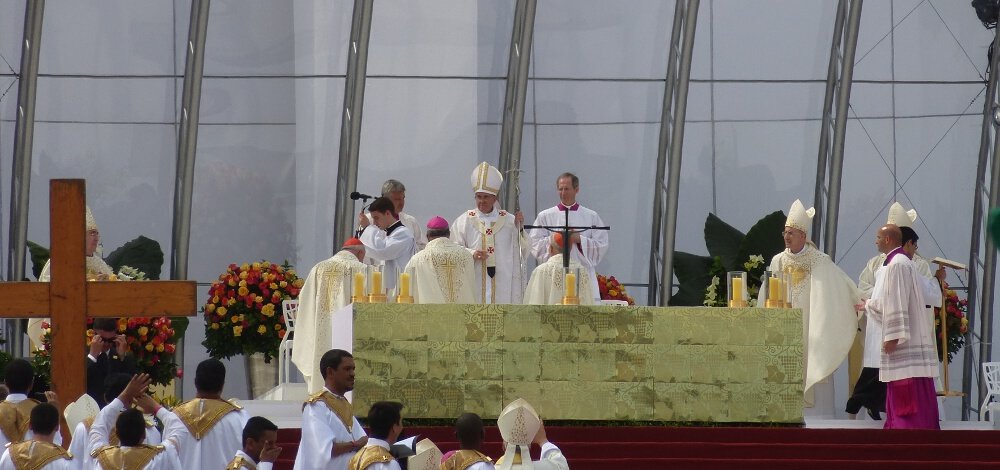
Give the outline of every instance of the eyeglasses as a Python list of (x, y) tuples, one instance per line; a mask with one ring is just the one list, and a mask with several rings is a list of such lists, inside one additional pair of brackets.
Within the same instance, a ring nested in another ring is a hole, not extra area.
[(786, 231), (782, 231), (781, 234), (783, 236), (792, 236), (796, 235), (796, 232), (787, 230)]

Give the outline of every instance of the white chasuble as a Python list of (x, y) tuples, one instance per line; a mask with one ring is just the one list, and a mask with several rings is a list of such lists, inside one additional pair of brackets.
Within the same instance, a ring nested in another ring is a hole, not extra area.
[[(527, 287), (524, 300), (524, 304), (547, 305), (560, 305), (566, 292), (564, 280), (563, 254), (555, 254), (545, 262), (536, 267), (532, 273)], [(579, 273), (578, 294), (580, 305), (593, 305), (597, 303), (593, 294), (588, 272), (581, 264), (571, 257), (569, 267)]]
[(319, 263), (311, 269), (300, 292), (292, 352), (292, 361), (304, 376), (309, 395), (324, 388), (324, 380), (319, 370), (319, 362), (322, 355), (331, 348), (331, 317), (334, 312), (351, 303), (352, 273), (357, 269), (363, 270), (366, 266), (349, 250), (341, 250), (332, 257)]
[(768, 269), (772, 271), (781, 271), (790, 273), (792, 277), (791, 307), (801, 309), (803, 321), (803, 343), (805, 355), (804, 391), (808, 394), (814, 385), (830, 376), (846, 358), (857, 332), (858, 316), (853, 306), (860, 301), (860, 295), (853, 281), (823, 253), (807, 244), (799, 253), (792, 253), (787, 249), (773, 258)]
[[(599, 299), (600, 293), (596, 275), (596, 267), (603, 258), (609, 248), (609, 234), (607, 230), (582, 230), (580, 234), (580, 243), (572, 248), (577, 251), (579, 261), (583, 267), (587, 269), (592, 280), (591, 292)], [(575, 210), (563, 211), (557, 206), (546, 209), (540, 212), (532, 225), (551, 226), (563, 226), (566, 222), (566, 214), (569, 213), (569, 225), (581, 227), (605, 226), (604, 222), (596, 212), (579, 204), (574, 204)], [(529, 233), (532, 253), (539, 262), (543, 262), (549, 258), (549, 246), (553, 232), (543, 229), (531, 229)]]
[(523, 233), (517, 228), (513, 214), (503, 210), (495, 210), (487, 215), (477, 210), (470, 210), (459, 216), (451, 225), (451, 236), (453, 241), (467, 249), (470, 253), (480, 250), (485, 251), (488, 256), (486, 260), (475, 260), (474, 273), (475, 271), (474, 294), (476, 303), (491, 304), (522, 304), (525, 280), (524, 264), (529, 253), (530, 245)]
[(447, 238), (436, 238), (427, 243), (426, 248), (412, 257), (405, 270), (411, 275), (411, 292), (416, 304), (472, 304), (477, 302), (473, 293), (476, 279), (474, 261), (472, 255), (467, 249)]

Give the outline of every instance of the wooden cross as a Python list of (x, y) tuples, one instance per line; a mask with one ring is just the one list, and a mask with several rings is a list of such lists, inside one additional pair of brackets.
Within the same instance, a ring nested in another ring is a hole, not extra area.
[(51, 349), (52, 387), (64, 404), (75, 400), (86, 392), (86, 351), (84, 343), (87, 317), (112, 317), (193, 316), (196, 312), (196, 283), (192, 281), (161, 281), (139, 282), (87, 281), (85, 254), (85, 182), (79, 179), (65, 179), (50, 181), (50, 231), (51, 237), (50, 282), (0, 282), (0, 318), (32, 318), (51, 317), (52, 345)]

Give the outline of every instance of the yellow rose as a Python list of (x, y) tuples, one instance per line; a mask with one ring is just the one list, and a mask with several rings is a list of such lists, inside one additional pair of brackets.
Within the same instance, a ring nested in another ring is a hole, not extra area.
[(214, 295), (211, 302), (217, 304), (218, 304), (220, 300), (218, 296), (216, 295), (215, 297)]
[(271, 265), (271, 263), (266, 261), (264, 261), (260, 263), (260, 266), (263, 268), (269, 268)]
[(158, 353), (162, 353), (164, 350), (164, 346), (162, 343), (158, 345), (155, 348)]
[(148, 331), (148, 327), (144, 326), (142, 326), (138, 328), (138, 332), (140, 336), (144, 336), (147, 335)]
[(231, 279), (229, 279), (227, 283), (230, 287), (232, 287), (236, 285), (235, 280)]
[(232, 323), (236, 323), (240, 322), (240, 317), (237, 315), (235, 315), (231, 317), (231, 321)]
[(145, 347), (146, 350), (150, 352), (151, 352), (154, 350), (154, 346), (152, 343), (148, 343)]
[(280, 288), (286, 288), (288, 284), (287, 283), (286, 281), (281, 281), (279, 284)]
[(249, 291), (247, 287), (239, 287), (238, 292), (237, 290), (238, 295), (243, 296), (245, 296), (249, 294)]
[(302, 279), (296, 279), (293, 284), (296, 287), (302, 287), (304, 283), (304, 280)]
[(217, 310), (217, 314), (220, 316), (225, 316), (227, 312), (227, 309), (224, 307), (219, 307)]
[(264, 334), (267, 332), (267, 328), (263, 325), (260, 325), (257, 330), (258, 333), (260, 334)]
[(250, 269), (250, 267), (248, 263), (243, 263), (240, 267), (240, 268), (242, 271), (246, 271)]
[(274, 304), (269, 303), (261, 307), (261, 313), (266, 316), (268, 317), (272, 317), (275, 313), (275, 309)]
[[(248, 272), (244, 271), (240, 273), (239, 277), (241, 280), (245, 280), (248, 276)], [(244, 284), (246, 283), (242, 283), (240, 284)]]
[(209, 313), (213, 312), (215, 309), (215, 304), (211, 303), (210, 303), (205, 306), (205, 311)]
[(283, 327), (280, 323), (276, 323), (274, 326), (275, 331), (278, 331), (282, 329)]
[(231, 306), (235, 304), (236, 303), (236, 299), (233, 297), (234, 298), (230, 298), (227, 303)]
[(269, 284), (269, 288), (272, 290), (274, 290), (278, 289), (278, 285), (277, 284), (272, 282), (272, 283)]
[(214, 322), (211, 325), (211, 329), (216, 330), (220, 329), (219, 328), (219, 324)]
[(242, 280), (237, 284), (241, 287), (246, 287), (248, 285), (246, 281), (245, 280)]
[(243, 328), (242, 326), (234, 326), (233, 329), (233, 335), (239, 337), (237, 336), (241, 336)]

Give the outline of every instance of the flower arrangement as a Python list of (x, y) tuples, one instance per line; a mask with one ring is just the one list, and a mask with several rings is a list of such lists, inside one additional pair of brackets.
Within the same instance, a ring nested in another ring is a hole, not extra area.
[(600, 294), (602, 300), (618, 300), (625, 301), (630, 305), (634, 305), (635, 303), (634, 299), (628, 295), (624, 286), (613, 276), (607, 277), (597, 273), (597, 277)]
[(267, 363), (277, 354), (279, 343), (286, 333), (284, 319), (281, 313), (282, 300), (297, 298), (304, 281), (298, 277), (287, 261), (282, 265), (262, 261), (240, 265), (230, 264), (228, 268), (209, 289), (208, 298), (203, 310), (206, 328), (204, 345), (213, 358), (228, 358), (240, 354), (248, 355), (262, 352)]
[[(968, 318), (966, 317), (968, 305), (967, 299), (959, 299), (956, 292), (950, 289), (945, 289), (945, 306), (947, 326), (947, 339), (946, 339), (948, 350), (947, 356), (949, 364), (952, 360), (954, 355), (964, 346), (965, 339), (964, 335), (968, 332)], [(940, 307), (934, 308), (935, 316), (935, 324), (937, 343), (937, 351), (939, 360), (941, 359), (943, 338), (941, 326)]]
[[(750, 255), (747, 261), (743, 263), (743, 268), (747, 275), (747, 282), (748, 286), (747, 293), (749, 298), (748, 305), (752, 307), (756, 306), (757, 298), (760, 289), (763, 283), (763, 277), (765, 273), (764, 259), (762, 255)], [(723, 287), (723, 294), (721, 297), (718, 292), (722, 277), (725, 277), (726, 273), (719, 258), (715, 258), (711, 269), (712, 279), (705, 291), (704, 306), (715, 307), (725, 307), (729, 304), (727, 303), (728, 295)]]
[[(181, 370), (176, 362), (176, 344), (184, 332), (174, 327), (174, 321), (167, 317), (134, 317), (118, 319), (117, 328), (118, 333), (124, 335), (131, 353), (136, 360), (138, 371), (149, 374), (154, 384), (165, 385), (176, 377), (181, 377)], [(43, 334), (41, 340), (42, 348), (34, 351), (32, 361), (39, 378), (48, 384), (51, 378), (51, 325), (47, 322), (42, 323)], [(145, 273), (129, 266), (123, 266), (118, 273), (110, 276), (109, 280), (127, 280), (142, 281), (147, 279)], [(93, 327), (94, 319), (88, 317), (85, 345), (89, 345), (94, 333)]]

